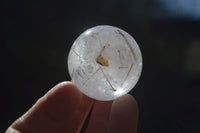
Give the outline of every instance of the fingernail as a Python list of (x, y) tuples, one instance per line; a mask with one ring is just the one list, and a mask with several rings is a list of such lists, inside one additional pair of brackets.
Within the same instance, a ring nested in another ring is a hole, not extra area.
[(9, 127), (5, 133), (21, 133), (15, 129), (14, 129), (10, 127)]

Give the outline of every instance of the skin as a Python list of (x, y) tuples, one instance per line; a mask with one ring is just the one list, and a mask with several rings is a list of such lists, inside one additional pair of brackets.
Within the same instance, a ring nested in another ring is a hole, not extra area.
[(113, 101), (96, 101), (86, 96), (80, 92), (72, 82), (62, 82), (54, 87), (42, 97), (22, 116), (18, 119), (7, 129), (6, 133), (79, 133), (82, 126), (90, 110), (92, 105), (94, 104), (89, 123), (85, 133), (136, 133), (137, 128), (138, 112), (138, 108), (137, 104), (135, 100), (132, 96), (127, 94)]

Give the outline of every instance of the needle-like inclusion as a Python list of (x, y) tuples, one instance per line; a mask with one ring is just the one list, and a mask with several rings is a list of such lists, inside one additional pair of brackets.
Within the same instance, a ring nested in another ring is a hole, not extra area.
[(140, 76), (142, 68), (142, 56), (139, 48), (135, 40), (128, 33), (123, 30), (113, 26), (103, 25), (101, 26), (97, 26), (87, 30), (80, 35), (75, 41), (70, 50), (68, 58), (68, 70), (72, 80), (81, 92), (90, 97), (94, 99), (99, 100), (105, 101), (112, 100), (123, 95), (127, 93), (134, 87), (138, 80)]

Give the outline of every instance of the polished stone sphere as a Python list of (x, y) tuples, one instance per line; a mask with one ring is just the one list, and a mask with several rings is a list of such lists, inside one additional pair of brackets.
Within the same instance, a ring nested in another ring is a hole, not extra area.
[(112, 100), (125, 94), (129, 92), (134, 87), (138, 80), (140, 76), (142, 68), (142, 56), (139, 47), (133, 37), (123, 30), (119, 28), (112, 26), (104, 25), (100, 25), (87, 30), (78, 37), (73, 44), (69, 53), (68, 60), (68, 70), (72, 80), (80, 91), (89, 97), (98, 100), (105, 101)]

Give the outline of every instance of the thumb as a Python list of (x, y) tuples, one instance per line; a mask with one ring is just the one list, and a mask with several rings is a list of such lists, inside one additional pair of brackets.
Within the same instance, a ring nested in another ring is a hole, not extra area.
[(52, 133), (69, 118), (76, 109), (80, 103), (81, 101), (81, 95), (80, 91), (76, 88), (74, 84), (70, 82), (64, 82), (57, 85), (53, 88), (45, 95), (37, 101), (33, 107), (29, 110), (21, 117), (14, 122), (7, 130), (6, 133)]

